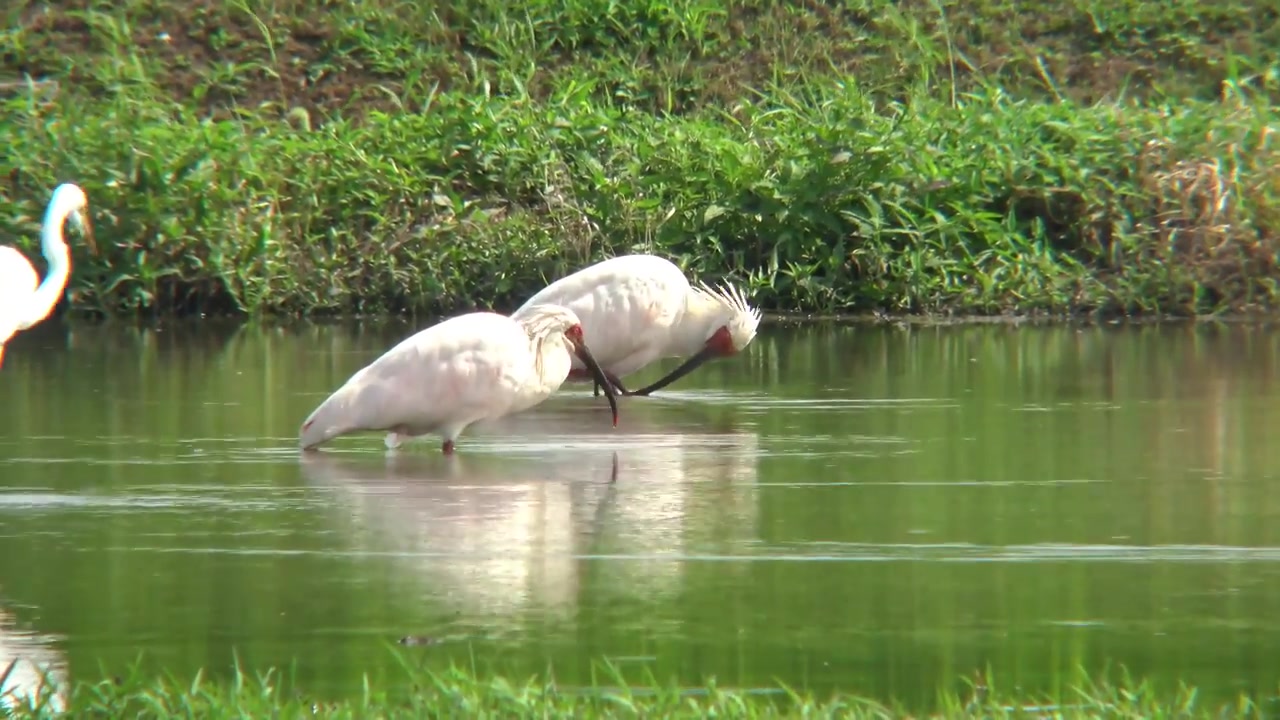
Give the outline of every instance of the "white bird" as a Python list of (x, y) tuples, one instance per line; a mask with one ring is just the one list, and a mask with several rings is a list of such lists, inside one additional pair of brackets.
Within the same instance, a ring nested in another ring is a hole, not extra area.
[(26, 715), (20, 711), (29, 707), (44, 707), (45, 711), (41, 716), (62, 714), (66, 709), (69, 692), (67, 661), (50, 638), (39, 633), (27, 631), (18, 626), (10, 612), (0, 608), (0, 716)]
[[(572, 355), (577, 355), (601, 385), (608, 382), (585, 344), (579, 318), (565, 308), (549, 305), (531, 309), (519, 321), (493, 312), (474, 312), (450, 318), (409, 337), (357, 372), (313, 411), (300, 428), (300, 446), (307, 451), (335, 437), (358, 431), (387, 431), (386, 447), (394, 449), (406, 438), (435, 433), (443, 439), (442, 452), (452, 455), (456, 438), (472, 423), (519, 412), (542, 402), (560, 387), (569, 373)], [(607, 393), (615, 428), (618, 416), (615, 395)]]
[[(590, 347), (608, 379), (622, 395), (648, 395), (687, 374), (711, 358), (731, 356), (743, 350), (754, 339), (761, 319), (760, 311), (750, 306), (739, 288), (726, 284), (715, 290), (702, 283), (692, 287), (676, 264), (657, 256), (640, 254), (610, 258), (553, 282), (531, 298), (511, 316), (518, 319), (543, 304), (553, 304), (569, 308), (581, 319), (585, 335), (590, 338)], [(688, 359), (661, 379), (638, 391), (626, 391), (619, 379), (665, 357), (684, 357)], [(581, 364), (575, 362), (569, 380), (585, 380), (590, 377)]]
[(74, 184), (66, 183), (56, 187), (46, 211), (41, 232), (43, 254), (49, 264), (45, 280), (38, 284), (38, 276), (31, 262), (13, 247), (0, 246), (0, 365), (3, 361), (4, 346), (17, 331), (28, 329), (46, 318), (57, 304), (61, 297), (69, 276), (71, 262), (69, 248), (64, 238), (63, 227), (69, 217), (78, 226), (91, 250), (97, 253), (87, 209), (88, 203), (84, 191)]

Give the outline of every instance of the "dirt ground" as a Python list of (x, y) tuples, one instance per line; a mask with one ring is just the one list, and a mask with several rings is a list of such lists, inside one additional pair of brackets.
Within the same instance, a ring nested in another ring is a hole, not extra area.
[[(767, 82), (835, 72), (852, 75), (868, 85), (890, 88), (921, 67), (913, 66), (908, 31), (949, 45), (949, 63), (931, 70), (939, 78), (995, 77), (1014, 92), (1058, 92), (1087, 102), (1155, 87), (1204, 96), (1218, 93), (1223, 58), (1231, 52), (1276, 53), (1257, 47), (1271, 37), (1257, 29), (1280, 24), (1280, 12), (1263, 8), (1251, 19), (1232, 14), (1157, 30), (1103, 31), (1079, 13), (1003, 9), (980, 1), (972, 11), (954, 5), (946, 25), (941, 25), (931, 3), (910, 0), (897, 4), (912, 30), (832, 1), (804, 0), (798, 3), (738, 3), (730, 14), (711, 23), (702, 37), (668, 42), (596, 28), (546, 26), (548, 37), (532, 86), (535, 90), (567, 65), (578, 65), (591, 75), (600, 61), (619, 61), (642, 91), (670, 97), (677, 109), (708, 104), (727, 106)], [(435, 27), (426, 27), (419, 17), (396, 18), (394, 13), (421, 12), (389, 4), (380, 26), (364, 28), (352, 7), (335, 0), (281, 2), (272, 15), (254, 15), (234, 5), (203, 0), (180, 3), (138, 0), (123, 6), (100, 0), (48, 0), (27, 3), (13, 15), (18, 29), (1, 49), (0, 83), (21, 83), (23, 77), (59, 77), (92, 91), (106, 89), (103, 68), (118, 67), (116, 76), (127, 74), (130, 54), (138, 56), (142, 70), (174, 99), (218, 116), (240, 107), (276, 106), (283, 112), (302, 107), (315, 117), (396, 109), (408, 73), (420, 74), (418, 89), (435, 82), (444, 88), (471, 72), (472, 62), (485, 71), (502, 62), (485, 42), (483, 20), (461, 17), (462, 10), (444, 8)], [(401, 58), (398, 69), (377, 68), (373, 56), (388, 33), (397, 35), (384, 57)], [(555, 43), (556, 32), (579, 39), (573, 48)], [(1073, 5), (1073, 0), (1047, 0), (1048, 4)]]

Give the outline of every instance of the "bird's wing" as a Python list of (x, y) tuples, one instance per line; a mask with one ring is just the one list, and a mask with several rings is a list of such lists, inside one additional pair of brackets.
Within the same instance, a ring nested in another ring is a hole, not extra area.
[(471, 313), (441, 322), (402, 341), (354, 375), (318, 407), (303, 425), (304, 445), (356, 430), (386, 430), (402, 426), (417, 435), (505, 412), (533, 368), (528, 336), (511, 318), (491, 313)]
[(393, 396), (385, 405), (396, 408), (394, 414), (407, 420), (417, 418), (428, 424), (444, 416), (503, 410), (513, 384), (521, 382), (533, 370), (528, 335), (508, 317), (489, 313), (471, 313), (446, 320), (410, 337), (370, 365), (367, 374), (370, 382)]
[(39, 283), (38, 276), (30, 261), (15, 248), (8, 246), (0, 246), (0, 343), (7, 341), (17, 329), (23, 314), (21, 310), (24, 304), (35, 292)]
[[(534, 305), (551, 303), (568, 307), (581, 319), (586, 343), (602, 367), (613, 372), (628, 373), (638, 368), (617, 368), (618, 363), (635, 364), (633, 359), (642, 354), (646, 363), (661, 358), (672, 328), (682, 315), (690, 285), (679, 268), (665, 259), (648, 255), (633, 255), (608, 259), (558, 280), (530, 298), (512, 317), (518, 317)], [(574, 367), (582, 367), (581, 361), (574, 357)]]

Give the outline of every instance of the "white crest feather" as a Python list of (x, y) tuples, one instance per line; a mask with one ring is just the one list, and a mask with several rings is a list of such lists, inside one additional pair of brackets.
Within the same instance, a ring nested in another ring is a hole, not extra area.
[(517, 321), (527, 332), (532, 342), (535, 361), (535, 372), (542, 374), (543, 347), (548, 338), (555, 334), (564, 332), (574, 325), (581, 323), (574, 311), (562, 306), (551, 304), (540, 304), (523, 311)]
[(532, 340), (544, 339), (552, 334), (564, 331), (576, 324), (580, 324), (580, 320), (573, 311), (560, 305), (548, 304), (542, 304), (530, 308), (522, 312), (517, 322), (524, 327)]
[(722, 283), (717, 287), (713, 287), (703, 282), (699, 281), (694, 289), (721, 305), (729, 316), (727, 325), (735, 347), (740, 350), (753, 340), (762, 319), (762, 313), (750, 305), (741, 289), (731, 283)]

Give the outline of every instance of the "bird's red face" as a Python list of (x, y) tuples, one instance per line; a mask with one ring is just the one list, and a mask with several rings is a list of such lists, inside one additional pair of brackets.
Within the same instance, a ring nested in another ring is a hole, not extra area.
[(618, 415), (615, 391), (604, 375), (603, 371), (591, 353), (586, 345), (582, 328), (578, 323), (565, 330), (564, 335), (572, 347), (572, 352), (582, 361), (593, 378), (604, 389), (607, 401), (611, 407), (614, 427), (617, 427)]
[(738, 349), (734, 345), (732, 338), (727, 326), (721, 326), (705, 343), (706, 350), (709, 354), (722, 357), (731, 356), (737, 353)]

